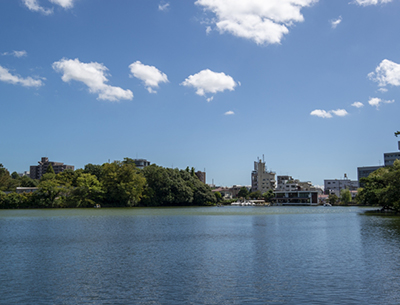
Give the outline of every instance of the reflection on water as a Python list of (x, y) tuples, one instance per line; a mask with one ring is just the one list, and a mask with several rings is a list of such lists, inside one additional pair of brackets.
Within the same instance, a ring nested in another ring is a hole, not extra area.
[(362, 215), (360, 208), (286, 207), (213, 207), (209, 208), (113, 209), (30, 210), (14, 210), (0, 211), (0, 296), (0, 304), (252, 304), (397, 304), (400, 296), (400, 219)]

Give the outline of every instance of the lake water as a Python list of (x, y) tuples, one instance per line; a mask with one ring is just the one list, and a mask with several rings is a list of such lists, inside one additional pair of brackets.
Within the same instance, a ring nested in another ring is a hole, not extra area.
[(369, 216), (363, 215), (363, 209), (351, 207), (209, 207), (205, 208), (161, 208), (101, 209), (11, 210), (0, 210), (0, 304), (400, 304), (400, 218)]

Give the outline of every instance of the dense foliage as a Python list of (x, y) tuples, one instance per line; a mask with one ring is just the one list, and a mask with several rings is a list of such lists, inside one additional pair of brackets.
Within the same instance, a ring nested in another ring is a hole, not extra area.
[(400, 160), (396, 160), (393, 166), (380, 168), (376, 171), (372, 173), (366, 178), (360, 179), (363, 186), (359, 191), (357, 197), (358, 204), (380, 206), (386, 210), (392, 210), (395, 212), (400, 212)]
[[(39, 182), (26, 176), (21, 177), (16, 173), (10, 174), (0, 163), (0, 208), (15, 208), (92, 207), (98, 204), (107, 207), (156, 206), (174, 206), (207, 205), (216, 203), (216, 197), (212, 192), (210, 187), (200, 181), (194, 173), (194, 168), (184, 170), (165, 168), (154, 165), (149, 166), (142, 170), (136, 168), (134, 160), (126, 158), (122, 161), (117, 161), (100, 165), (87, 164), (84, 169), (79, 169), (75, 171), (67, 170), (56, 175), (50, 166)], [(16, 193), (16, 187), (38, 187), (34, 193)]]

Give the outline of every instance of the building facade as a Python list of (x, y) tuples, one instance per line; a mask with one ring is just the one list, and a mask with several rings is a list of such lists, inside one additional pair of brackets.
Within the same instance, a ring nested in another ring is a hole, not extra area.
[(369, 174), (384, 166), (367, 166), (365, 167), (358, 167), (357, 170), (357, 177), (359, 184), (359, 186), (363, 186), (362, 185), (360, 181), (361, 178), (365, 178), (369, 176)]
[(260, 160), (254, 162), (254, 170), (252, 171), (251, 178), (252, 186), (251, 190), (252, 192), (259, 191), (263, 194), (264, 193), (269, 191), (267, 190), (274, 190), (276, 186), (275, 175), (275, 173), (271, 171), (267, 171), (265, 163)]
[(318, 189), (312, 185), (312, 183), (308, 181), (304, 182), (301, 181), (297, 179), (293, 179), (293, 177), (291, 176), (285, 175), (283, 176), (277, 176), (277, 186), (276, 191), (285, 191), (283, 192), (292, 191), (316, 191), (320, 190)]
[(134, 159), (134, 162), (137, 168), (143, 169), (145, 167), (150, 165), (150, 162), (145, 159)]
[(47, 168), (51, 165), (56, 175), (57, 174), (67, 169), (74, 170), (74, 166), (70, 165), (65, 165), (64, 163), (49, 161), (48, 157), (42, 157), (41, 160), (37, 166), (30, 166), (30, 178), (35, 179), (39, 179), (47, 172)]
[(335, 194), (338, 196), (340, 195), (340, 191), (343, 189), (348, 189), (351, 191), (355, 191), (357, 190), (359, 186), (359, 182), (357, 180), (343, 179), (327, 179), (325, 180), (324, 181), (324, 186), (325, 194)]
[(387, 166), (393, 166), (395, 160), (400, 159), (400, 152), (394, 152), (390, 153), (384, 153), (384, 165)]
[(206, 173), (201, 171), (197, 171), (196, 173), (195, 171), (195, 174), (201, 182), (206, 183)]

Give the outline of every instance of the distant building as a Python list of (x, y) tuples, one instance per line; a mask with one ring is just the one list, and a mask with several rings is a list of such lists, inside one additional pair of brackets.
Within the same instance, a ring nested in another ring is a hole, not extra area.
[(304, 206), (319, 205), (319, 195), (317, 190), (313, 191), (275, 191), (275, 197), (271, 200), (274, 205), (281, 205), (300, 206)]
[(64, 163), (49, 161), (48, 157), (42, 157), (41, 160), (37, 166), (30, 166), (30, 178), (35, 179), (39, 179), (47, 172), (47, 168), (51, 165), (56, 175), (57, 174), (67, 169), (74, 170), (74, 166), (70, 165), (65, 165)]
[(267, 171), (265, 163), (260, 160), (254, 162), (254, 169), (251, 174), (252, 189), (251, 190), (252, 192), (259, 191), (263, 194), (269, 190), (274, 190), (276, 186), (275, 175), (275, 173), (271, 171)]
[(134, 162), (137, 168), (144, 169), (142, 168), (146, 167), (150, 165), (150, 162), (145, 159), (134, 159)]
[(345, 179), (347, 178), (343, 179), (328, 179), (324, 180), (324, 186), (325, 194), (335, 194), (338, 196), (340, 195), (340, 191), (344, 189), (348, 189), (351, 191), (355, 191), (357, 190), (359, 186), (359, 182), (356, 180)]
[(16, 193), (20, 193), (18, 194), (25, 193), (32, 193), (38, 190), (38, 187), (17, 187), (16, 189)]
[(394, 152), (390, 153), (384, 153), (384, 165), (387, 166), (393, 166), (395, 160), (400, 159), (400, 152)]
[(201, 171), (197, 171), (196, 173), (195, 171), (195, 174), (201, 182), (206, 183), (206, 173)]
[(359, 184), (359, 186), (363, 186), (362, 185), (360, 182), (361, 178), (365, 178), (369, 176), (369, 174), (384, 166), (367, 166), (365, 167), (358, 167), (357, 170), (357, 177)]
[(320, 190), (313, 186), (311, 182), (307, 181), (308, 182), (301, 182), (301, 181), (297, 179), (293, 179), (293, 178), (294, 177), (285, 175), (286, 176), (277, 176), (277, 186), (276, 191), (316, 191)]

